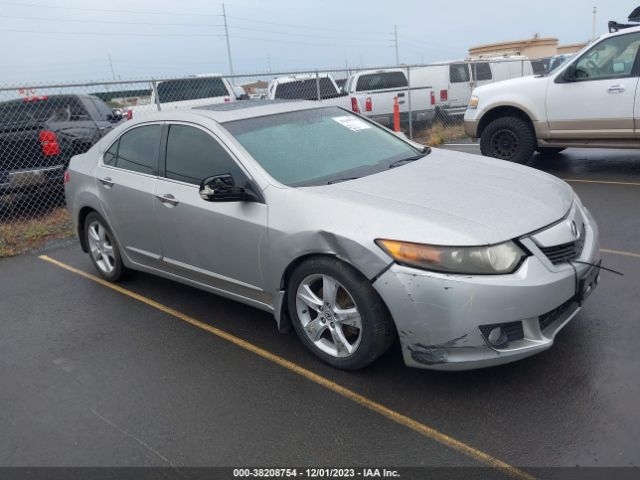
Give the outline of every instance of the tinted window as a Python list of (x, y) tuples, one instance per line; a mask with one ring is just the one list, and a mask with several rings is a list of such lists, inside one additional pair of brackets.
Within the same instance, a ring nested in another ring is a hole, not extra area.
[(110, 165), (115, 166), (115, 160), (117, 156), (117, 151), (119, 143), (119, 141), (117, 141), (104, 153), (103, 158), (103, 163), (106, 165)]
[(158, 153), (162, 130), (162, 125), (150, 125), (135, 128), (127, 132), (120, 137), (116, 163), (117, 167), (137, 172), (155, 175), (157, 172)]
[(407, 87), (407, 81), (405, 75), (401, 72), (382, 72), (380, 73), (363, 75), (359, 77), (356, 89), (359, 91), (375, 90)]
[(104, 102), (97, 98), (90, 97), (89, 101), (94, 105), (98, 113), (100, 119), (104, 121), (108, 121), (109, 117), (112, 115), (112, 111)]
[(576, 64), (576, 78), (583, 80), (624, 77), (631, 75), (632, 70), (640, 45), (640, 33), (624, 35), (611, 37), (599, 43), (581, 57)]
[(364, 176), (387, 170), (392, 162), (416, 156), (419, 152), (391, 133), (368, 121), (336, 107), (315, 109), (251, 118), (222, 124), (273, 178), (289, 186), (318, 185), (341, 179)]
[(449, 66), (450, 74), (450, 82), (455, 83), (466, 82), (470, 82), (470, 77), (468, 68), (467, 64), (462, 63), (460, 64), (452, 64)]
[(166, 177), (185, 182), (200, 185), (201, 181), (210, 176), (229, 173), (238, 181), (243, 175), (239, 167), (222, 146), (209, 134), (197, 128), (180, 125), (171, 125), (167, 141), (166, 162)]
[(211, 98), (230, 95), (222, 79), (218, 78), (196, 78), (164, 81), (157, 85), (158, 97), (161, 103), (170, 102), (192, 100), (204, 98)]
[(42, 96), (28, 101), (24, 100), (14, 100), (7, 102), (0, 103), (0, 124), (16, 123), (55, 121), (61, 122), (88, 119), (87, 113), (85, 109), (75, 96)]
[(472, 70), (474, 74), (474, 79), (477, 81), (484, 81), (492, 79), (492, 72), (489, 63), (483, 62), (485, 63), (472, 63)]
[[(306, 80), (299, 80), (278, 84), (276, 88), (275, 99), (302, 99), (313, 100), (317, 99), (317, 84), (316, 79), (308, 79)], [(321, 98), (331, 98), (339, 95), (331, 79), (327, 77), (323, 77), (318, 80), (320, 88), (320, 94)]]

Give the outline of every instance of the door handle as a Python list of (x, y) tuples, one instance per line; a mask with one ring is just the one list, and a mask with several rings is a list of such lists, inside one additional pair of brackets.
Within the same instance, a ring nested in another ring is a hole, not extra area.
[(174, 207), (178, 205), (179, 203), (172, 194), (166, 194), (162, 195), (156, 195), (156, 196), (160, 201), (162, 203), (166, 206)]
[(613, 85), (608, 88), (607, 91), (609, 93), (622, 93), (626, 90), (625, 89), (624, 85), (618, 84), (617, 85)]
[(114, 186), (115, 182), (109, 177), (103, 177), (105, 178), (100, 178), (99, 180), (102, 184), (104, 186), (107, 188), (111, 188)]

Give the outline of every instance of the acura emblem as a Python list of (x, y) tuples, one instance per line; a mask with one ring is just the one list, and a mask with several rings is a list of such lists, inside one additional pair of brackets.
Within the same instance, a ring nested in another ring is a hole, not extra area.
[(569, 227), (570, 225), (570, 229), (573, 236), (577, 238), (578, 236), (578, 229), (576, 224), (575, 221), (571, 221)]

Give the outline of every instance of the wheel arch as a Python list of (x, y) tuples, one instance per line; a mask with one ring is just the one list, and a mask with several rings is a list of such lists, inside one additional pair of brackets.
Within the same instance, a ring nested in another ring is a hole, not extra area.
[(530, 127), (532, 132), (536, 135), (535, 127), (531, 115), (523, 109), (519, 107), (511, 105), (500, 105), (492, 108), (483, 114), (478, 124), (477, 136), (481, 137), (484, 130), (490, 122), (498, 118), (510, 116), (515, 116), (525, 121)]

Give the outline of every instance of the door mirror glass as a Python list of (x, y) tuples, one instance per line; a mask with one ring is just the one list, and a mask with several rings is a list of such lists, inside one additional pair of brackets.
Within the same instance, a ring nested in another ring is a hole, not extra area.
[(215, 202), (236, 202), (240, 201), (251, 202), (255, 202), (259, 201), (258, 196), (254, 193), (250, 187), (244, 188), (236, 186), (234, 178), (231, 174), (223, 174), (206, 178), (201, 183), (199, 191), (201, 198), (206, 201)]

